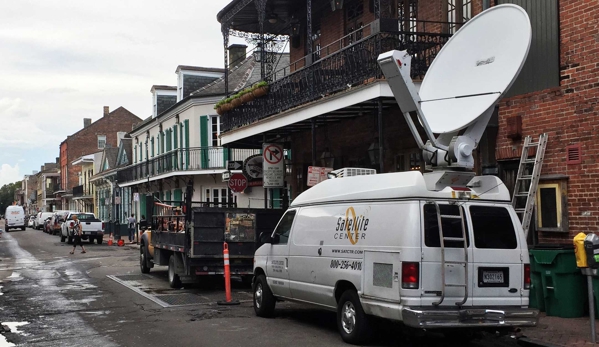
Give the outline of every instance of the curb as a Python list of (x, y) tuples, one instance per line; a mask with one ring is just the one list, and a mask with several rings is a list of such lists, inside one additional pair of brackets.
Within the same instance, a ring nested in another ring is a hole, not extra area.
[(538, 340), (525, 337), (522, 337), (517, 340), (517, 344), (520, 346), (527, 347), (563, 347), (563, 346), (550, 343)]

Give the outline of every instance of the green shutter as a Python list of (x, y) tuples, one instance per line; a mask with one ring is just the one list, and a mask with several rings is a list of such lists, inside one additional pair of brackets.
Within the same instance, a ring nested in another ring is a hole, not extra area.
[[(146, 213), (146, 195), (144, 194), (140, 194), (140, 218), (139, 218), (140, 220), (142, 215), (143, 217)], [(150, 218), (151, 220), (151, 215)]]
[(201, 147), (200, 151), (201, 155), (201, 168), (206, 170), (209, 166), (208, 153), (209, 150), (208, 145), (208, 116), (200, 116), (200, 141)]
[(174, 199), (172, 200), (178, 201), (182, 201), (182, 190), (180, 189), (175, 189), (174, 192)]
[(166, 198), (165, 200), (170, 202), (171, 200), (171, 191), (167, 191), (166, 194)]
[[(174, 139), (173, 144), (174, 142), (174, 149), (177, 150), (178, 148), (178, 126), (175, 124), (173, 127), (173, 131)], [(173, 154), (174, 165), (174, 169), (177, 170), (179, 169), (178, 164), (178, 155), (176, 150), (174, 156)]]
[(152, 137), (151, 140), (151, 157), (154, 157), (154, 137)]
[(187, 170), (189, 166), (190, 155), (189, 150), (190, 146), (189, 145), (189, 120), (186, 120), (184, 121), (185, 125), (185, 140), (186, 156), (185, 169)]
[(270, 190), (272, 193), (272, 205), (274, 209), (277, 209), (281, 207), (280, 194), (280, 189), (270, 189)]
[(134, 145), (134, 152), (133, 150), (134, 156), (134, 164), (137, 163), (137, 145)]

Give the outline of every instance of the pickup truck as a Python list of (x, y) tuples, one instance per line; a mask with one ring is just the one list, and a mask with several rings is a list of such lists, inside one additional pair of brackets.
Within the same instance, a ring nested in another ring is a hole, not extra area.
[(89, 240), (92, 244), (95, 238), (98, 244), (102, 244), (104, 232), (104, 224), (101, 220), (97, 219), (93, 213), (86, 213), (70, 212), (66, 217), (66, 221), (62, 224), (61, 233), (61, 242), (65, 242), (66, 239), (70, 245), (73, 241), (73, 227), (74, 223), (73, 216), (76, 215), (80, 222), (83, 234), (82, 236), (82, 240)]

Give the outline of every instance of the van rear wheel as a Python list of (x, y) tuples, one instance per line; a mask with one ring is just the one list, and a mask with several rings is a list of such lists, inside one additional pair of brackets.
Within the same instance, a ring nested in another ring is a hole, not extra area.
[(253, 293), (253, 304), (256, 315), (260, 317), (273, 317), (276, 301), (267, 283), (265, 275), (259, 275), (256, 279), (254, 284)]
[(346, 290), (342, 295), (338, 303), (337, 316), (337, 321), (338, 329), (342, 338), (346, 343), (355, 344), (360, 344), (366, 341), (370, 334), (370, 329), (369, 318), (364, 312), (357, 294), (355, 290)]
[(143, 244), (140, 248), (140, 268), (141, 272), (145, 274), (150, 272), (150, 268), (148, 265), (147, 253), (146, 248)]
[(175, 256), (171, 255), (169, 259), (168, 272), (168, 276), (169, 284), (171, 288), (181, 288), (182, 284), (179, 275), (176, 274), (175, 269)]

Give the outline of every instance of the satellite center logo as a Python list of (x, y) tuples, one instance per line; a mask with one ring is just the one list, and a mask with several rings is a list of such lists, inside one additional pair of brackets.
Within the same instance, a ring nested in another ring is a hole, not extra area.
[(339, 217), (337, 221), (337, 226), (335, 230), (337, 231), (334, 236), (335, 239), (348, 239), (352, 245), (355, 245), (359, 239), (366, 239), (366, 233), (369, 221), (369, 219), (362, 215), (357, 216), (354, 207), (348, 207), (345, 214), (345, 220), (343, 217)]
[(495, 59), (495, 57), (491, 57), (485, 60), (479, 60), (476, 62), (476, 66), (487, 65), (493, 63)]

